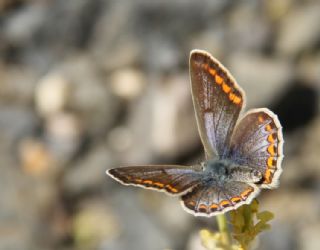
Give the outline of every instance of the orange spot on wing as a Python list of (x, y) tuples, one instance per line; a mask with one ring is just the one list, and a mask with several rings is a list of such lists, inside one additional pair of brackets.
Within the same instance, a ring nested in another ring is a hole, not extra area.
[(142, 183), (143, 182), (142, 179), (135, 179), (135, 182), (138, 183)]
[(225, 207), (227, 207), (231, 205), (230, 201), (226, 200), (224, 200), (220, 202), (220, 206)]
[(160, 188), (163, 188), (164, 186), (165, 185), (159, 182), (156, 182), (153, 184)]
[(194, 201), (190, 201), (189, 200), (188, 205), (193, 206), (195, 206), (195, 202)]
[(231, 87), (229, 86), (224, 82), (223, 81), (222, 88), (225, 93), (229, 93), (231, 91)]
[(267, 164), (268, 168), (275, 168), (274, 163), (275, 163), (273, 157), (272, 156), (267, 159)]
[(264, 121), (264, 119), (261, 115), (258, 117), (258, 121), (261, 123), (265, 122)]
[(220, 207), (216, 204), (212, 204), (210, 207), (211, 212), (212, 211), (215, 211)]
[(275, 146), (276, 145), (272, 144), (267, 148), (267, 150), (271, 156), (274, 156), (276, 154), (275, 151)]
[(233, 101), (236, 96), (234, 93), (230, 92), (229, 95), (229, 100), (232, 101)]
[(217, 74), (215, 76), (215, 80), (217, 84), (221, 85), (223, 81), (223, 78)]
[(209, 68), (209, 73), (213, 76), (215, 76), (216, 72), (217, 71), (212, 68)]
[(200, 209), (204, 209), (207, 210), (207, 206), (204, 204), (200, 204), (199, 207)]
[(266, 125), (266, 129), (265, 127), (266, 131), (271, 132), (272, 130), (272, 128), (270, 124)]
[(143, 183), (149, 185), (151, 185), (153, 182), (154, 181), (148, 180), (144, 180)]
[(275, 135), (271, 134), (270, 134), (267, 139), (269, 141), (267, 142), (274, 143), (275, 142), (275, 138), (273, 136)]
[(242, 100), (242, 98), (237, 96), (236, 95), (233, 101), (233, 103), (238, 104), (240, 104)]
[(240, 194), (242, 198), (243, 199), (247, 199), (251, 192), (252, 193), (253, 192), (253, 188), (249, 188), (247, 189)]
[(167, 190), (173, 193), (177, 193), (179, 191), (177, 189), (169, 185), (166, 185)]
[(241, 201), (241, 198), (239, 197), (235, 197), (231, 198), (231, 200), (233, 203), (237, 203)]
[(206, 213), (208, 211), (208, 207), (204, 204), (200, 204), (198, 208), (199, 211), (202, 212)]
[(272, 179), (273, 172), (271, 171), (273, 170), (267, 169), (265, 173), (265, 177), (264, 175), (265, 181), (263, 182), (267, 184), (271, 183)]

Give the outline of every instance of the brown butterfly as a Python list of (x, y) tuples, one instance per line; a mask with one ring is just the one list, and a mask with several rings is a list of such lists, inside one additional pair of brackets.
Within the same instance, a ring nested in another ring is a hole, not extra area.
[(262, 188), (276, 188), (282, 171), (281, 164), (283, 157), (283, 143), (282, 128), (276, 115), (267, 108), (255, 109), (250, 110), (239, 119), (239, 115), (245, 104), (245, 93), (224, 66), (207, 52), (200, 50), (193, 50), (190, 55), (190, 66), (191, 88), (197, 123), (201, 140), (206, 154), (206, 160), (197, 165), (190, 166), (170, 165), (154, 165), (121, 167), (108, 170), (107, 174), (124, 185), (131, 185), (165, 192), (171, 195), (180, 197), (183, 208), (188, 212), (197, 216), (211, 216), (223, 213), (249, 203), (256, 197)]

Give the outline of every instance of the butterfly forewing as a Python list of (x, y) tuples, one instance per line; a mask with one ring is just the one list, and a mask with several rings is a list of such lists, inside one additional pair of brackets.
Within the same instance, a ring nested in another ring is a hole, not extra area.
[(212, 158), (215, 156), (224, 157), (229, 143), (230, 137), (241, 110), (244, 105), (244, 94), (242, 90), (235, 81), (229, 72), (215, 59), (205, 51), (195, 50), (191, 52), (190, 59), (190, 72), (192, 93), (198, 127), (201, 139), (205, 149), (208, 158)]
[(283, 138), (281, 125), (276, 115), (268, 109), (265, 108), (261, 109), (255, 109), (247, 113), (240, 121), (236, 127), (231, 140), (230, 157), (233, 161), (241, 165), (248, 166), (257, 169), (263, 173), (263, 179), (261, 183), (261, 187), (266, 188), (273, 188), (277, 186), (280, 174), (282, 173), (281, 163), (283, 156)]
[(144, 166), (133, 166), (116, 168), (108, 170), (107, 173), (112, 177), (121, 183), (125, 185), (130, 185), (139, 186), (145, 188), (154, 189), (160, 191), (164, 191), (170, 194), (175, 195), (180, 195), (184, 193), (194, 186), (200, 183), (203, 172), (201, 166), (191, 166), (169, 165), (148, 165)]

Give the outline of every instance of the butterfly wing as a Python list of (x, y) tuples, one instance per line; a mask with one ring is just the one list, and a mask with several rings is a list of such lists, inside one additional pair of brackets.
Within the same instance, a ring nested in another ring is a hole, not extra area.
[(208, 217), (223, 213), (236, 208), (244, 204), (248, 204), (257, 196), (259, 192), (259, 188), (254, 185), (250, 185), (246, 183), (232, 181), (234, 182), (227, 182), (222, 185), (214, 185), (210, 184), (200, 185), (192, 189), (192, 190), (181, 197), (182, 207), (188, 212), (196, 216), (206, 216)]
[(283, 157), (283, 141), (282, 128), (276, 115), (268, 109), (263, 108), (261, 109), (255, 109), (248, 112), (240, 121), (236, 127), (231, 139), (230, 152), (230, 158), (238, 164), (250, 167), (260, 170), (263, 174), (263, 179), (261, 185), (262, 188), (273, 188), (278, 185), (279, 177), (282, 171), (281, 164)]
[(116, 168), (108, 170), (107, 174), (119, 182), (125, 185), (131, 185), (161, 191), (174, 195), (180, 195), (191, 189), (194, 185), (198, 185), (201, 179), (202, 173), (203, 173), (201, 165), (191, 166), (169, 165), (147, 165), (145, 166), (132, 166)]
[(220, 158), (224, 158), (229, 140), (240, 112), (244, 104), (244, 92), (236, 82), (226, 68), (210, 55), (204, 51), (198, 50), (191, 51), (190, 60), (190, 69), (191, 85), (193, 100), (199, 132), (203, 144), (208, 158), (212, 158), (215, 156), (219, 156)]

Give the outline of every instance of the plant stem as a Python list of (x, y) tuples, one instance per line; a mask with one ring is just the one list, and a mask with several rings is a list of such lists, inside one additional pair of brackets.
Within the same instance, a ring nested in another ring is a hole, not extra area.
[(231, 239), (228, 227), (227, 222), (226, 216), (223, 214), (219, 215), (217, 215), (217, 219), (218, 227), (222, 237), (222, 242), (225, 246), (229, 248), (231, 245)]

